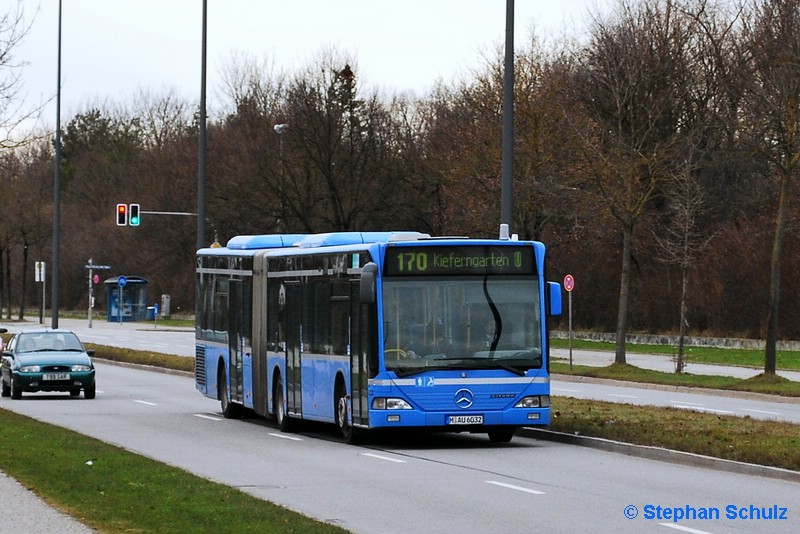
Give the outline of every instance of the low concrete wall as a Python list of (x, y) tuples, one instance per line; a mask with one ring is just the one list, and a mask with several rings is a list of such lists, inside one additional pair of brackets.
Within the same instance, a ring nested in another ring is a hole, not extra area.
[[(686, 346), (696, 346), (763, 350), (765, 346), (765, 341), (757, 339), (734, 338), (698, 337), (686, 336), (684, 342)], [(625, 341), (629, 343), (674, 346), (678, 345), (678, 336), (650, 334), (628, 334)], [(613, 333), (579, 332), (573, 332), (573, 339), (610, 342), (614, 343), (617, 336)], [(800, 341), (778, 341), (776, 350), (795, 351), (800, 351)], [(568, 339), (568, 331), (550, 331), (553, 338)]]

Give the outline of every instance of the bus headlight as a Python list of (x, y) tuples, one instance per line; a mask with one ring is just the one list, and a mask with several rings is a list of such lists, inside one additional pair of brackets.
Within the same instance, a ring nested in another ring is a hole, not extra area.
[(540, 396), (527, 396), (525, 397), (515, 404), (514, 408), (545, 408), (550, 406), (550, 400), (549, 395), (542, 395)]
[(412, 408), (410, 404), (401, 398), (384, 398), (381, 397), (373, 399), (372, 408), (379, 410), (411, 410)]

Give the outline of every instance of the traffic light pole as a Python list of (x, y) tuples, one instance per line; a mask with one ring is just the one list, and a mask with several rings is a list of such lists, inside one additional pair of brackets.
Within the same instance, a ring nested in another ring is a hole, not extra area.
[(129, 204), (121, 203), (117, 203), (115, 209), (115, 218), (117, 226), (140, 226), (141, 220), (141, 215), (145, 214), (154, 215), (189, 216), (197, 216), (197, 213), (188, 212), (166, 211), (144, 211), (140, 209), (140, 205), (136, 203)]
[(186, 216), (197, 216), (197, 213), (187, 212), (180, 212), (158, 211), (140, 211), (141, 214), (163, 215)]

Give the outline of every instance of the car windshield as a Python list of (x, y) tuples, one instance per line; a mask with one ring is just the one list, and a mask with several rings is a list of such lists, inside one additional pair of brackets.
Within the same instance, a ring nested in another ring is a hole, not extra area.
[(539, 310), (539, 296), (535, 277), (489, 276), (482, 277), (437, 277), (392, 279), (385, 277), (383, 288), (383, 346), (386, 369), (405, 375), (432, 369), (502, 368), (521, 375), (528, 369), (542, 368), (541, 320)]
[(46, 332), (44, 333), (30, 333), (20, 334), (17, 352), (21, 353), (47, 351), (78, 351), (82, 352), (83, 348), (77, 336), (70, 332)]

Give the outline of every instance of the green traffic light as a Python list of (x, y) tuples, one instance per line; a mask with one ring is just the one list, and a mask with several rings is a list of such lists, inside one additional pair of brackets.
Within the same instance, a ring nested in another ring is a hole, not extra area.
[(129, 224), (132, 226), (138, 226), (140, 223), (140, 218), (139, 216), (140, 208), (139, 204), (129, 204)]

